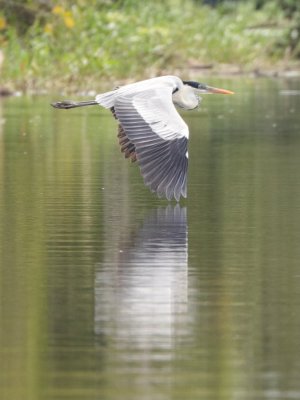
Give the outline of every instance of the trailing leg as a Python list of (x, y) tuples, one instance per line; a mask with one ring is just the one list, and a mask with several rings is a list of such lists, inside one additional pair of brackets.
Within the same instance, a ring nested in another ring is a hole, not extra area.
[(53, 103), (50, 104), (55, 108), (62, 109), (67, 109), (79, 107), (94, 105), (100, 105), (94, 100), (88, 101), (76, 102), (67, 100), (65, 101), (64, 101)]

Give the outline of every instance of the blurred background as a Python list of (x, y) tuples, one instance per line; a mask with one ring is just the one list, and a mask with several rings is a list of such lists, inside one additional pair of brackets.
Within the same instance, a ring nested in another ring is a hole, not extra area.
[[(60, 1), (0, 0), (0, 171), (0, 400), (300, 400), (300, 156), (300, 43), (300, 0), (199, 1), (194, 0), (88, 0)], [(52, 108), (49, 103), (65, 98), (86, 99), (101, 91), (128, 82), (161, 74), (174, 74), (234, 91), (234, 96), (204, 96), (200, 109), (189, 112), (179, 110), (190, 129), (189, 154), (188, 197), (178, 204), (157, 198), (145, 187), (137, 165), (123, 159), (117, 139), (117, 124), (109, 111), (97, 106), (67, 111)]]
[(275, 75), (283, 72), (299, 70), (300, 46), (300, 4), (298, 0), (167, 0), (163, 1), (113, 0), (77, 0), (72, 2), (64, 0), (57, 1), (45, 0), (0, 0), (0, 16), (1, 82), (2, 90), (46, 90), (64, 87), (68, 91), (92, 87), (97, 89), (117, 80), (135, 79), (167, 73), (180, 73), (185, 75), (222, 74), (231, 74), (247, 73)]

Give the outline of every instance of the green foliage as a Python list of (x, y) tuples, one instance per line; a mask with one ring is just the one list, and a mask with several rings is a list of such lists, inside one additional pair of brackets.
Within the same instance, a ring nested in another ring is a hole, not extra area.
[(300, 2), (297, 0), (278, 0), (281, 7), (284, 11), (285, 14), (291, 21), (290, 25), (286, 32), (281, 41), (278, 42), (278, 47), (287, 49), (292, 55), (292, 56), (296, 57), (300, 59)]
[(46, 88), (67, 85), (81, 86), (89, 85), (96, 80), (103, 83), (113, 79), (136, 78), (164, 72), (170, 73), (179, 68), (210, 63), (232, 63), (240, 65), (244, 68), (254, 68), (271, 60), (267, 53), (272, 54), (273, 60), (279, 59), (285, 50), (281, 46), (273, 47), (283, 35), (280, 26), (284, 21), (285, 16), (275, 1), (269, 2), (259, 11), (252, 2), (222, 2), (215, 8), (204, 6), (191, 0), (146, 1), (140, 2), (133, 0), (78, 0), (71, 5), (67, 0), (51, 6), (49, 1), (28, 1), (20, 2), (27, 11), (31, 10), (33, 18), (16, 23), (20, 8), (3, 7), (2, 19), (4, 23), (1, 31), (1, 13), (0, 17), (0, 45), (3, 49), (5, 62), (2, 67), (2, 78), (12, 86), (24, 89), (37, 88)]
[[(274, 54), (275, 53), (283, 54), (294, 58), (300, 58), (300, 4), (299, 0), (273, 0), (272, 2), (276, 7), (282, 11), (284, 16), (286, 19), (286, 28), (280, 38), (276, 41), (272, 50)], [(256, 0), (256, 4), (257, 8), (266, 7), (271, 1), (265, 0)]]

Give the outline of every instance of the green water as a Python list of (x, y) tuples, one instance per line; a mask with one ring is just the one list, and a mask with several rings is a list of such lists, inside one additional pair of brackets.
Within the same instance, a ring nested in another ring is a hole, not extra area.
[(65, 111), (51, 109), (48, 104), (58, 97), (24, 97), (1, 99), (0, 107), (0, 400), (32, 400), (97, 399), (101, 400), (300, 399), (300, 80), (237, 80), (210, 82), (237, 91), (236, 96), (206, 96), (201, 110), (182, 114), (190, 127), (188, 199), (178, 205), (157, 199), (144, 186), (137, 167), (123, 159), (116, 140), (116, 124), (108, 111), (96, 108)]

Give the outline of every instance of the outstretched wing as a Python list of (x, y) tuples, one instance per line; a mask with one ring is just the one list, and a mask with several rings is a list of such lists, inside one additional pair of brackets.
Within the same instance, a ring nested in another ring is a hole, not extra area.
[(172, 89), (169, 87), (163, 87), (159, 86), (146, 90), (135, 95), (119, 96), (114, 105), (114, 111), (126, 134), (129, 140), (134, 144), (138, 163), (146, 186), (147, 186), (160, 197), (165, 197), (170, 200), (174, 198), (178, 201), (182, 195), (186, 198), (187, 188), (187, 179), (188, 157), (187, 151), (188, 137), (188, 127), (178, 113), (172, 101)]
[[(118, 129), (118, 133), (117, 135), (119, 140), (119, 144), (121, 148), (121, 152), (125, 154), (125, 158), (130, 158), (132, 162), (135, 162), (136, 160), (135, 146), (134, 145), (128, 138), (121, 124), (119, 122)], [(119, 120), (118, 119), (116, 115), (114, 107), (110, 107), (111, 111), (115, 119)]]

